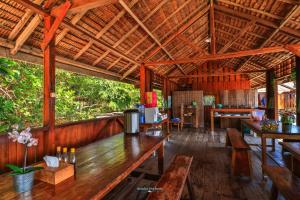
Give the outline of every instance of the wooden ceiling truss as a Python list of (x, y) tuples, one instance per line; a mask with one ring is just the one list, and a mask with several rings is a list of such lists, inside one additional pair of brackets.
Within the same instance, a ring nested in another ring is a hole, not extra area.
[[(3, 22), (0, 28), (0, 55), (27, 61), (38, 60), (43, 57), (43, 52), (54, 38), (57, 52), (56, 61), (63, 67), (82, 73), (93, 73), (99, 76), (132, 83), (139, 82), (139, 68), (142, 62), (160, 77), (154, 81), (162, 81), (162, 77), (169, 77), (176, 81), (185, 77), (193, 77), (192, 72), (207, 61), (217, 61), (220, 67), (214, 76), (218, 76), (223, 67), (234, 67), (238, 73), (250, 72), (250, 79), (252, 87), (265, 82), (264, 71), (274, 67), (296, 55), (300, 57), (300, 5), (298, 0), (268, 0), (249, 5), (244, 1), (218, 0), (219, 1), (195, 0), (180, 1), (176, 0), (144, 0), (74, 0), (70, 1), (44, 0), (2, 0), (0, 4), (2, 13), (0, 17)], [(46, 18), (50, 18), (51, 25), (45, 33), (43, 27)], [(27, 60), (26, 54), (30, 55)]]

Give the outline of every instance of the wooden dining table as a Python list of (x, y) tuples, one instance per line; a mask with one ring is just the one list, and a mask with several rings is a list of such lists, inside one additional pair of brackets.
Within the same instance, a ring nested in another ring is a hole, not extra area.
[[(278, 128), (275, 130), (262, 130), (262, 125), (261, 127), (260, 121), (256, 121), (252, 119), (241, 119), (242, 127), (243, 125), (247, 127), (257, 134), (261, 139), (261, 146), (262, 150), (261, 153), (262, 165), (263, 167), (266, 163), (267, 149), (267, 140), (268, 138), (273, 140), (278, 139), (279, 139), (300, 140), (300, 127), (298, 126), (293, 125), (287, 126), (283, 126), (280, 122)], [(274, 149), (275, 142), (272, 142), (272, 148)]]
[(16, 193), (13, 188), (13, 181), (11, 176), (4, 175), (0, 176), (0, 199), (12, 200), (10, 199), (50, 200), (54, 199), (61, 200), (78, 200), (101, 199), (106, 195), (132, 172), (155, 152), (157, 152), (158, 162), (158, 168), (159, 174), (162, 174), (164, 170), (164, 141), (167, 136), (148, 136), (144, 133), (140, 133), (136, 135), (129, 135), (121, 133), (116, 135), (90, 144), (77, 149), (76, 156), (77, 160), (76, 167), (76, 175), (54, 186), (50, 184), (41, 181), (35, 180), (33, 188), (31, 192), (21, 193)]

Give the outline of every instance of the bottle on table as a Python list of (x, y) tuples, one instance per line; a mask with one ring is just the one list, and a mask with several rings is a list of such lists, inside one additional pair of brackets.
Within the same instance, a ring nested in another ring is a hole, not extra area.
[(75, 164), (76, 163), (75, 148), (71, 148), (70, 150), (69, 161), (70, 164)]
[(61, 146), (57, 146), (56, 151), (56, 156), (60, 162), (62, 159)]
[(64, 147), (63, 149), (62, 160), (63, 162), (68, 163), (69, 158), (67, 150), (67, 147)]

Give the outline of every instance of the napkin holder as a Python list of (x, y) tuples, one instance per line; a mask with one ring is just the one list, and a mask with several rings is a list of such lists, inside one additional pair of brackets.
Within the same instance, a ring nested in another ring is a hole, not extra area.
[(48, 167), (45, 162), (43, 162), (38, 164), (35, 166), (40, 166), (44, 168), (44, 169), (35, 172), (35, 179), (45, 182), (46, 182), (50, 184), (55, 185), (73, 176), (74, 176), (74, 165), (62, 162), (60, 162), (59, 167)]

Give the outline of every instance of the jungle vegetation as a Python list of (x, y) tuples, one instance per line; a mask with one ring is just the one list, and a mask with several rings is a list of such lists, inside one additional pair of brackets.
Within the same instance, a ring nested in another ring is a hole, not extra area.
[[(101, 114), (116, 111), (122, 111), (133, 106), (139, 102), (139, 90), (132, 85), (91, 76), (81, 75), (60, 69), (56, 69), (56, 123), (61, 124), (67, 122), (95, 118)], [(0, 133), (6, 131), (14, 124), (18, 124), (22, 127), (28, 126), (35, 127), (42, 127), (43, 88), (43, 73), (42, 66), (22, 62), (18, 62), (5, 58), (0, 58)], [(158, 94), (158, 102), (161, 103), (161, 91), (156, 91)]]

